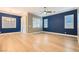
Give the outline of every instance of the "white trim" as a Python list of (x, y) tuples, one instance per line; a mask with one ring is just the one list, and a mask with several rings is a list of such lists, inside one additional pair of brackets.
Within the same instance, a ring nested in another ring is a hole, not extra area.
[(19, 32), (10, 32), (8, 33), (0, 33), (0, 35), (5, 35), (9, 34), (10, 36), (10, 34), (21, 33)]
[[(72, 37), (79, 37), (75, 35), (73, 35), (65, 34), (53, 32), (41, 31), (37, 32), (33, 32), (28, 34), (33, 34), (42, 33), (46, 33), (51, 34), (60, 35)], [(1, 33), (0, 35), (12, 34), (19, 33), (23, 33), (21, 32), (12, 32), (10, 33)]]
[[(78, 18), (79, 14), (79, 9), (77, 9), (77, 35), (79, 36), (79, 26), (78, 22), (79, 20), (79, 16)], [(78, 37), (77, 36), (78, 42), (79, 45), (79, 37)]]
[[(73, 37), (79, 37), (75, 35), (73, 35), (65, 34), (52, 32), (42, 31), (38, 31), (40, 32), (32, 32), (31, 34), (43, 33), (53, 34), (66, 36)], [(1, 33), (0, 35), (12, 34), (19, 33), (23, 33), (21, 32), (12, 32), (10, 33)]]
[(44, 31), (41, 31), (37, 32), (32, 32), (29, 34), (35, 34), (42, 33)]
[(50, 32), (43, 31), (44, 33), (53, 34), (60, 35), (72, 37), (79, 37), (75, 35), (64, 34), (60, 33)]
[(53, 32), (41, 31), (37, 32), (32, 32), (32, 34), (41, 33), (46, 33), (51, 34), (60, 35), (72, 37), (79, 37), (75, 35), (65, 34)]

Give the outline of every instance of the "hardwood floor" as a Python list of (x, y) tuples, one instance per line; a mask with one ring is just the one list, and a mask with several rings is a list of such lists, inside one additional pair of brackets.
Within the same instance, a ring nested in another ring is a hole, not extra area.
[(57, 52), (70, 51), (70, 52), (73, 51), (79, 51), (79, 47), (78, 43), (77, 38), (73, 37), (62, 36), (58, 35), (48, 34), (43, 33), (35, 34), (29, 34), (17, 33), (14, 33), (10, 34), (6, 34), (0, 35), (0, 51), (3, 52), (1, 51), (8, 52), (38, 52), (36, 51), (41, 52)]

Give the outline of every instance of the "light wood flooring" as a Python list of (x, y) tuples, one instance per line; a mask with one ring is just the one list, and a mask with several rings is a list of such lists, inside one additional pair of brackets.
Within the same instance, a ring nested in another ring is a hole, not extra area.
[(71, 52), (75, 51), (73, 52), (79, 51), (79, 47), (78, 43), (77, 38), (64, 36), (49, 34), (41, 33), (35, 34), (31, 34), (17, 33), (13, 33), (11, 34), (0, 34), (0, 51), (3, 52), (3, 51), (6, 52), (65, 52), (63, 51), (68, 52), (66, 51), (70, 52), (73, 51)]

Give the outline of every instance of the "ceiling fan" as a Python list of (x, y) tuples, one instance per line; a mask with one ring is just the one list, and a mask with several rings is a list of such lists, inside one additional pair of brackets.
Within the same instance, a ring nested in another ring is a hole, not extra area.
[(43, 7), (44, 10), (40, 12), (42, 13), (40, 14), (45, 14), (46, 15), (50, 13), (52, 13), (52, 11), (47, 9), (47, 7)]

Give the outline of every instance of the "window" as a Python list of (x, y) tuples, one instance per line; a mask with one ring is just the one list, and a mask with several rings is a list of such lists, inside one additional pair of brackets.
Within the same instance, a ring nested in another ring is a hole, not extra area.
[(36, 28), (37, 26), (37, 19), (35, 18), (33, 18), (33, 28)]
[(42, 26), (42, 19), (40, 18), (33, 17), (33, 28), (41, 28)]
[(16, 18), (8, 17), (2, 17), (2, 28), (16, 28)]
[(73, 14), (71, 15), (66, 15), (65, 18), (65, 29), (74, 29), (74, 15)]
[(48, 19), (44, 19), (44, 28), (48, 28)]

